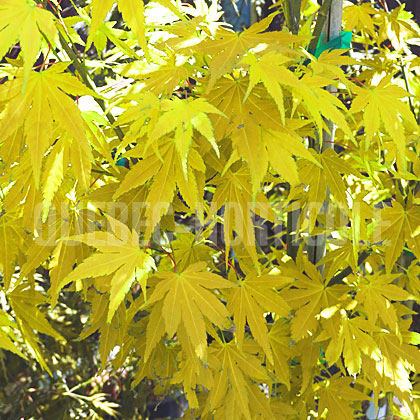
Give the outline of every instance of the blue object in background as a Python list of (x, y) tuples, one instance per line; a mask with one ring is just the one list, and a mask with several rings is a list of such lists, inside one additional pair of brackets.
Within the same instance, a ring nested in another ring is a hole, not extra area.
[(317, 47), (315, 51), (308, 51), (311, 53), (317, 58), (326, 50), (345, 49), (351, 49), (352, 32), (348, 31), (342, 31), (339, 36), (329, 41), (325, 42), (324, 39), (324, 35), (321, 33), (320, 39), (319, 39)]
[(251, 0), (221, 0), (221, 5), (224, 12), (224, 20), (228, 23), (232, 25), (235, 31), (240, 32), (249, 27), (251, 23)]
[(129, 169), (129, 160), (126, 158), (121, 158), (117, 160), (116, 165), (118, 166), (122, 166), (128, 169)]

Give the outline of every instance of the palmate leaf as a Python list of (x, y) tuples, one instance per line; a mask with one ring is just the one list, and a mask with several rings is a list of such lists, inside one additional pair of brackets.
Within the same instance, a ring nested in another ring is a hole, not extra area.
[(415, 346), (408, 344), (404, 339), (402, 343), (399, 335), (391, 333), (383, 329), (373, 334), (373, 338), (378, 345), (383, 357), (377, 362), (376, 367), (377, 371), (382, 375), (392, 380), (400, 392), (409, 391), (413, 388), (410, 382), (410, 376), (412, 371), (419, 371), (420, 367), (419, 349)]
[(355, 417), (355, 410), (350, 406), (350, 402), (368, 400), (371, 398), (351, 386), (353, 379), (352, 377), (334, 377), (330, 379), (322, 382), (319, 391), (319, 414), (323, 413), (327, 410), (325, 419), (330, 420), (340, 419), (347, 420), (353, 420)]
[(174, 141), (181, 160), (185, 175), (186, 171), (188, 154), (193, 138), (193, 128), (201, 134), (209, 141), (218, 156), (219, 152), (214, 136), (211, 122), (207, 114), (212, 113), (224, 116), (224, 114), (203, 98), (195, 99), (191, 98), (184, 100), (175, 97), (171, 100), (165, 100), (162, 104), (163, 115), (158, 120), (146, 144), (146, 148), (155, 141), (170, 132), (175, 130)]
[(78, 241), (97, 248), (99, 252), (95, 253), (87, 258), (62, 280), (56, 292), (57, 294), (63, 287), (71, 282), (92, 277), (110, 276), (110, 301), (107, 322), (110, 323), (115, 312), (118, 308), (135, 279), (139, 281), (144, 293), (146, 293), (146, 281), (148, 274), (152, 269), (156, 269), (153, 258), (139, 248), (139, 237), (135, 231), (131, 231), (122, 223), (108, 216), (107, 219), (114, 234), (107, 232), (96, 232), (72, 236), (64, 240), (69, 240)]
[(372, 17), (379, 12), (372, 4), (366, 3), (365, 4), (349, 5), (344, 8), (343, 13), (343, 19), (345, 23), (345, 30), (349, 31), (353, 31), (353, 30), (365, 32), (371, 35), (371, 36), (375, 36), (374, 21)]
[(240, 56), (250, 49), (258, 45), (272, 41), (277, 42), (277, 48), (283, 51), (289, 51), (288, 46), (294, 42), (299, 43), (306, 39), (306, 37), (301, 37), (279, 31), (271, 32), (265, 32), (274, 17), (274, 14), (271, 15), (241, 32), (236, 33), (232, 31), (222, 28), (217, 30), (214, 39), (209, 39), (199, 45), (198, 50), (213, 56), (210, 65), (210, 79), (206, 89), (208, 93), (219, 78), (225, 74), (230, 72), (236, 63), (240, 60)]
[(379, 133), (382, 126), (391, 137), (400, 155), (399, 160), (400, 167), (404, 170), (406, 167), (406, 136), (403, 121), (416, 131), (417, 124), (413, 115), (410, 110), (409, 106), (400, 99), (407, 97), (407, 92), (400, 87), (391, 84), (391, 77), (387, 76), (382, 79), (378, 86), (367, 88), (355, 86), (355, 91), (356, 97), (353, 101), (350, 112), (354, 113), (363, 112), (363, 117), (366, 133), (366, 151), (374, 138), (375, 134)]
[(372, 324), (360, 317), (349, 318), (344, 310), (341, 310), (337, 316), (333, 317), (334, 318), (330, 324), (334, 329), (326, 327), (322, 334), (322, 339), (331, 338), (325, 353), (325, 357), (329, 364), (333, 364), (337, 362), (342, 354), (343, 355), (346, 368), (351, 375), (356, 374), (360, 372), (362, 365), (362, 353), (377, 361), (381, 359), (381, 355), (377, 345), (372, 337), (372, 331), (376, 329)]
[(6, 213), (0, 216), (0, 268), (6, 290), (9, 288), (12, 277), (15, 271), (16, 258), (19, 252), (19, 245), (23, 239), (24, 235), (22, 224), (22, 219), (19, 215)]
[(273, 51), (263, 55), (258, 61), (254, 54), (248, 54), (244, 57), (243, 62), (249, 65), (249, 70), (250, 74), (249, 83), (244, 99), (244, 103), (254, 86), (261, 81), (264, 85), (268, 92), (274, 99), (281, 115), (282, 124), (285, 124), (285, 113), (283, 97), (282, 85), (289, 86), (295, 86), (299, 84), (299, 80), (284, 64), (289, 63), (293, 59)]
[(397, 316), (395, 308), (391, 303), (393, 301), (404, 301), (414, 299), (408, 292), (392, 283), (397, 277), (396, 275), (387, 275), (383, 273), (373, 273), (375, 274), (365, 276), (359, 280), (357, 295), (355, 299), (362, 304), (361, 310), (367, 315), (367, 321), (373, 325), (376, 323), (379, 316), (381, 320), (392, 332), (399, 333)]
[(27, 358), (19, 349), (13, 342), (16, 341), (16, 337), (13, 331), (13, 329), (17, 327), (11, 316), (2, 310), (0, 310), (0, 348), (14, 353), (27, 360)]
[(97, 30), (98, 30), (115, 1), (116, 0), (92, 0), (91, 5), (91, 10), (92, 18), (88, 38), (86, 45), (86, 48), (89, 49)]
[[(161, 218), (168, 210), (173, 200), (177, 185), (183, 198), (191, 210), (195, 210), (203, 194), (204, 182), (200, 182), (201, 175), (205, 170), (204, 162), (196, 150), (192, 148), (190, 150), (190, 158), (187, 166), (184, 167), (177, 149), (176, 143), (171, 139), (168, 141), (164, 141), (157, 151), (159, 155), (149, 150), (143, 157), (127, 174), (114, 195), (114, 198), (118, 198), (129, 191), (141, 185), (143, 185), (153, 177), (153, 179), (145, 201), (147, 205), (145, 212), (146, 219), (144, 240), (148, 240), (152, 234)], [(134, 149), (128, 155), (132, 157), (142, 157), (141, 152), (137, 155)]]
[(264, 313), (270, 311), (281, 317), (288, 316), (290, 309), (288, 305), (279, 294), (275, 290), (291, 282), (293, 279), (277, 275), (266, 274), (259, 276), (255, 273), (249, 273), (229, 295), (227, 307), (233, 315), (236, 328), (236, 336), (238, 344), (238, 348), (242, 350), (243, 344), (246, 319), (252, 334), (256, 341), (262, 348), (269, 362), (274, 363), (273, 355), (271, 347)]
[(196, 354), (194, 349), (183, 324), (180, 324), (177, 333), (177, 337), (182, 349), (182, 358), (178, 370), (175, 374), (172, 382), (181, 384), (188, 399), (189, 407), (193, 409), (198, 409), (199, 407), (197, 386), (202, 386), (210, 390), (213, 386), (213, 376), (211, 370), (196, 357)]
[[(158, 65), (154, 63), (147, 63), (139, 61), (135, 61), (126, 65), (122, 71), (122, 75), (135, 78), (141, 78), (144, 85), (143, 91), (148, 93), (149, 95), (151, 91), (157, 95), (171, 93), (179, 86), (183, 86), (190, 74), (187, 57), (178, 57), (175, 53), (171, 53), (165, 60), (164, 64)], [(196, 32), (194, 26), (194, 33)]]
[(146, 39), (145, 31), (145, 27), (144, 6), (143, 0), (118, 0), (118, 7), (127, 25), (132, 31), (136, 37), (139, 42), (140, 47), (142, 48), (146, 57), (149, 57), (149, 52)]
[(261, 417), (265, 419), (274, 418), (269, 405), (260, 400), (259, 395), (261, 390), (250, 389), (254, 385), (252, 381), (265, 382), (268, 380), (268, 376), (257, 357), (245, 349), (242, 351), (238, 350), (234, 342), (223, 343), (217, 340), (211, 344), (210, 350), (211, 354), (210, 361), (210, 366), (214, 373), (214, 384), (212, 389), (209, 394), (208, 399), (206, 404), (210, 410), (215, 409), (218, 414), (223, 418), (242, 418), (242, 416), (249, 420), (253, 418), (260, 418), (251, 416), (252, 410), (257, 415), (266, 414)]
[[(246, 249), (256, 264), (258, 263), (258, 259), (255, 246), (255, 241), (254, 226), (252, 216), (252, 203), (253, 203), (249, 173), (248, 167), (242, 166), (235, 172), (229, 169), (223, 177), (219, 175), (215, 177), (216, 190), (212, 201), (214, 204), (214, 212), (224, 206), (224, 237), (226, 252), (228, 254), (232, 243), (238, 243), (238, 238)], [(257, 195), (258, 204), (261, 205), (263, 212), (270, 207), (264, 194)], [(234, 238), (234, 232), (236, 233), (237, 239)]]
[(374, 233), (377, 239), (382, 240), (386, 239), (385, 262), (385, 266), (388, 273), (391, 272), (395, 262), (400, 255), (406, 242), (415, 255), (420, 259), (420, 238), (419, 233), (420, 219), (419, 206), (414, 206), (406, 210), (399, 202), (393, 202), (391, 207), (387, 207), (382, 210), (380, 214), (381, 218), (377, 229)]
[(342, 174), (349, 175), (361, 176), (357, 171), (353, 169), (349, 163), (344, 160), (339, 158), (336, 152), (331, 149), (327, 149), (321, 155), (317, 155), (318, 165), (314, 164), (313, 161), (303, 160), (298, 164), (300, 180), (308, 186), (308, 193), (306, 196), (306, 202), (309, 212), (309, 221), (310, 231), (314, 228), (317, 216), (320, 211), (326, 196), (327, 187), (329, 188), (336, 202), (342, 209), (347, 210), (348, 207), (345, 183), (342, 178)]
[[(156, 276), (159, 280), (148, 301), (148, 306), (162, 301), (164, 303), (153, 306), (150, 317), (161, 320), (153, 324), (149, 322), (147, 336), (150, 340), (153, 336), (153, 341), (148, 341), (147, 348), (151, 349), (156, 345), (162, 334), (162, 318), (158, 315), (162, 313), (166, 332), (170, 338), (175, 334), (181, 322), (187, 332), (189, 339), (197, 357), (203, 360), (207, 360), (206, 330), (204, 316), (213, 323), (221, 328), (227, 324), (229, 314), (226, 308), (213, 293), (206, 289), (232, 288), (234, 284), (215, 274), (207, 272), (205, 263), (194, 263), (181, 272), (175, 272), (157, 273)], [(151, 331), (158, 327), (161, 331), (156, 334)]]
[(338, 285), (326, 288), (321, 275), (314, 265), (304, 259), (304, 266), (305, 274), (301, 273), (299, 269), (293, 269), (284, 271), (284, 275), (296, 277), (296, 280), (292, 283), (293, 287), (282, 291), (280, 293), (284, 300), (289, 304), (291, 308), (296, 310), (295, 315), (292, 319), (291, 325), (292, 338), (296, 341), (300, 340), (311, 334), (317, 329), (319, 322), (316, 317), (323, 310), (337, 305), (339, 299), (345, 291)]
[[(213, 251), (211, 247), (206, 244), (204, 239), (192, 233), (177, 233), (177, 238), (171, 242), (171, 248), (173, 251), (173, 256), (180, 271), (192, 264), (200, 261), (210, 263), (212, 260), (212, 255)], [(172, 264), (167, 259), (167, 264)]]
[(248, 164), (251, 175), (252, 185), (252, 194), (254, 199), (259, 187), (268, 169), (268, 157), (267, 152), (261, 140), (260, 141), (261, 133), (260, 126), (254, 121), (250, 119), (247, 120), (243, 120), (243, 122), (233, 129), (232, 136), (232, 144), (238, 152), (241, 157), (243, 157)]
[(43, 312), (37, 306), (45, 303), (45, 298), (40, 292), (36, 291), (26, 283), (22, 282), (13, 289), (6, 295), (15, 314), (15, 319), (20, 330), (23, 338), (30, 352), (40, 365), (44, 369), (52, 376), (51, 372), (46, 362), (38, 345), (39, 340), (34, 330), (38, 331), (39, 333), (46, 334), (62, 342), (66, 341), (63, 336), (53, 329)]
[(252, 199), (254, 200), (270, 163), (273, 169), (292, 185), (299, 184), (298, 172), (294, 156), (302, 157), (309, 160), (320, 167), (320, 163), (305, 147), (302, 139), (293, 128), (299, 128), (300, 121), (293, 119), (285, 118), (285, 126), (281, 122), (281, 114), (277, 109), (273, 108), (274, 102), (267, 99), (261, 100), (266, 94), (265, 89), (258, 85), (251, 90), (247, 87), (246, 80), (236, 80), (226, 77), (217, 83), (214, 90), (209, 94), (209, 101), (225, 114), (230, 116), (229, 120), (216, 115), (211, 116), (216, 136), (221, 138), (230, 135), (232, 140), (232, 145), (240, 157), (247, 162), (251, 174), (252, 190)]
[(73, 95), (96, 95), (93, 91), (84, 86), (78, 79), (69, 74), (63, 73), (69, 63), (59, 63), (51, 66), (48, 70), (40, 72), (31, 71), (25, 93), (19, 93), (23, 83), (22, 74), (7, 83), (11, 84), (10, 88), (13, 93), (8, 96), (9, 102), (0, 122), (0, 138), (5, 138), (14, 134), (15, 130), (22, 126), (24, 129), (25, 141), (29, 148), (35, 185), (38, 189), (42, 164), (46, 150), (55, 139), (53, 135), (53, 119), (67, 136), (65, 143), (70, 152), (71, 162), (75, 169), (75, 175), (85, 189), (89, 187), (90, 163), (93, 158), (86, 135), (85, 124), (79, 110), (72, 99), (63, 92)]
[(34, 62), (40, 51), (42, 35), (41, 32), (48, 38), (50, 42), (54, 42), (57, 34), (53, 14), (37, 6), (34, 0), (2, 0), (0, 4), (0, 60), (13, 45), (19, 41), (22, 49), (24, 64), (24, 69), (22, 89), (24, 89), (28, 81), (30, 72)]
[(290, 325), (286, 319), (278, 319), (272, 325), (268, 334), (269, 340), (273, 354), (273, 362), (272, 364), (279, 382), (283, 382), (290, 391), (290, 359), (293, 353), (290, 347), (291, 340), (290, 335)]

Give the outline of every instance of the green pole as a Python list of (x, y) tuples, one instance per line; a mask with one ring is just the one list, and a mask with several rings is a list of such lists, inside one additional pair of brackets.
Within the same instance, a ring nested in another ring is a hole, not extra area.
[[(341, 34), (343, 4), (343, 0), (332, 0), (326, 19), (323, 26), (323, 39), (327, 42), (337, 37)], [(313, 264), (317, 264), (326, 254), (326, 234), (321, 234), (312, 238), (312, 242), (308, 248), (308, 258)], [(329, 130), (323, 130), (322, 137), (322, 143), (320, 149), (321, 152), (334, 148), (334, 139), (336, 126), (330, 120), (324, 120)], [(327, 189), (327, 195), (322, 207), (320, 213), (326, 215), (328, 221), (329, 205), (329, 192)], [(329, 91), (334, 93), (335, 89), (332, 85), (325, 87)], [(324, 266), (322, 265), (317, 268), (323, 276), (324, 273)], [(325, 3), (329, 0), (324, 0)]]

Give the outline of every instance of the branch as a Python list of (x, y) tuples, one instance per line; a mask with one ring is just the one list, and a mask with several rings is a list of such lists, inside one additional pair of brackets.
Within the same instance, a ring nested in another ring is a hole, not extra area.
[[(327, 284), (328, 287), (331, 286), (338, 284), (342, 284), (344, 278), (353, 273), (353, 270), (351, 266), (349, 266), (336, 275), (332, 277), (328, 283)], [(363, 251), (363, 252), (359, 254), (357, 264), (359, 267), (371, 254), (367, 251)]]
[[(59, 36), (60, 42), (63, 48), (66, 52), (69, 57), (72, 61), (77, 71), (85, 84), (94, 91), (96, 92), (96, 86), (92, 80), (89, 74), (83, 65), (80, 61), (76, 54), (69, 45), (60, 31)], [(116, 120), (113, 115), (109, 111), (105, 115), (107, 119), (110, 123), (114, 130), (120, 141), (122, 141), (124, 137), (124, 133), (122, 132), (121, 128), (115, 125)], [(105, 101), (99, 98), (94, 98), (94, 99), (105, 113), (105, 109), (106, 111)]]
[(293, 34), (297, 35), (299, 31), (300, 20), (301, 0), (287, 0), (286, 5), (287, 19), (290, 26), (290, 30)]
[(319, 10), (317, 19), (313, 34), (312, 33), (313, 37), (309, 45), (308, 49), (311, 51), (315, 51), (316, 48), (320, 37), (332, 3), (332, 0), (324, 0), (323, 4), (322, 5)]

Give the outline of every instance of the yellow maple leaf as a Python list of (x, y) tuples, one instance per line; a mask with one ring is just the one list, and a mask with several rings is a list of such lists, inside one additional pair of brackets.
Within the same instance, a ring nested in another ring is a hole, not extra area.
[(315, 331), (318, 326), (319, 322), (316, 317), (324, 309), (329, 308), (337, 304), (339, 298), (344, 292), (341, 287), (337, 285), (327, 288), (321, 275), (314, 265), (306, 260), (303, 261), (305, 274), (301, 273), (298, 269), (287, 269), (283, 274), (297, 278), (293, 283), (293, 287), (289, 289), (279, 292), (283, 298), (292, 308), (296, 310), (295, 315), (292, 319), (291, 325), (292, 338), (297, 341), (307, 336)]
[(252, 119), (245, 120), (232, 130), (232, 145), (237, 149), (239, 154), (248, 164), (251, 175), (252, 189), (252, 194), (254, 198), (265, 175), (267, 170), (268, 160), (268, 156), (267, 151), (262, 141), (260, 141), (261, 133), (260, 126)]
[[(146, 183), (149, 179), (153, 177), (153, 179), (145, 201), (147, 205), (145, 212), (146, 223), (144, 240), (148, 240), (155, 229), (162, 216), (167, 212), (173, 200), (176, 188), (178, 186), (180, 193), (189, 207), (193, 210), (197, 208), (199, 201), (199, 190), (198, 188), (200, 175), (205, 169), (204, 163), (196, 150), (191, 147), (189, 163), (185, 168), (182, 163), (174, 141), (170, 140), (162, 143), (157, 153), (150, 151), (128, 172), (113, 197), (118, 198), (130, 190)], [(200, 188), (204, 188), (204, 183), (202, 182)], [(133, 153), (128, 153), (129, 156), (133, 156)]]
[(16, 354), (25, 359), (27, 358), (19, 349), (13, 342), (16, 341), (16, 337), (13, 331), (13, 329), (17, 327), (16, 323), (13, 320), (11, 316), (2, 310), (0, 310), (0, 348), (10, 351)]
[(299, 173), (300, 180), (308, 186), (308, 193), (305, 197), (305, 203), (309, 211), (309, 224), (311, 232), (315, 226), (316, 218), (320, 211), (326, 196), (327, 187), (329, 188), (337, 203), (343, 209), (347, 211), (348, 207), (345, 183), (342, 178), (342, 174), (348, 175), (352, 174), (358, 176), (358, 172), (353, 169), (349, 163), (344, 160), (339, 158), (336, 152), (331, 149), (328, 149), (320, 155), (315, 155), (318, 160), (318, 166), (308, 159), (303, 160), (298, 163)]
[(294, 42), (299, 43), (307, 37), (301, 37), (279, 31), (271, 32), (265, 32), (275, 15), (271, 15), (241, 32), (235, 32), (222, 28), (218, 29), (215, 35), (214, 39), (209, 39), (199, 45), (198, 50), (213, 56), (210, 65), (210, 79), (207, 88), (208, 93), (213, 87), (215, 82), (224, 74), (230, 72), (236, 63), (240, 61), (242, 54), (259, 44), (263, 44), (275, 41), (277, 49), (284, 51), (289, 51), (288, 46)]
[(22, 225), (22, 219), (19, 215), (11, 213), (0, 214), (0, 267), (4, 282), (4, 286), (6, 290), (9, 288), (12, 277), (15, 271), (15, 267), (17, 256), (19, 252), (19, 245), (24, 238), (24, 233)]
[[(230, 288), (234, 287), (232, 283), (215, 274), (209, 273), (206, 269), (205, 264), (200, 262), (191, 265), (181, 272), (175, 272), (157, 273), (156, 276), (159, 280), (148, 301), (148, 306), (163, 301), (162, 305), (155, 305), (151, 311), (151, 318), (161, 317), (156, 312), (162, 313), (166, 332), (170, 338), (175, 334), (181, 322), (185, 328), (196, 355), (203, 360), (207, 359), (206, 329), (204, 320), (204, 316), (222, 329), (226, 323), (229, 315), (226, 308), (215, 295), (206, 289)], [(153, 335), (150, 331), (147, 338), (155, 337), (152, 342), (148, 342), (148, 348), (153, 348), (156, 344), (156, 338), (160, 339), (161, 333)], [(149, 322), (148, 329), (162, 328), (161, 320), (157, 325)]]
[(211, 122), (207, 114), (212, 113), (224, 116), (224, 114), (203, 98), (182, 100), (176, 97), (162, 102), (162, 109), (164, 112), (155, 125), (145, 146), (146, 150), (148, 146), (158, 139), (174, 130), (174, 140), (177, 150), (180, 156), (186, 178), (188, 153), (193, 139), (193, 129), (197, 130), (211, 144), (217, 155), (219, 155), (218, 147), (214, 136)]
[(258, 276), (255, 272), (247, 275), (229, 295), (227, 307), (233, 315), (236, 328), (236, 335), (239, 349), (242, 349), (245, 329), (245, 320), (247, 320), (249, 326), (252, 334), (256, 341), (263, 349), (268, 360), (272, 365), (274, 362), (273, 355), (268, 335), (268, 331), (265, 318), (263, 313), (272, 312), (279, 316), (287, 316), (290, 310), (289, 306), (286, 302), (275, 290), (291, 282), (293, 279), (277, 275), (266, 274)]
[(367, 315), (367, 319), (371, 325), (375, 324), (379, 316), (381, 320), (391, 331), (398, 333), (398, 318), (394, 306), (390, 303), (393, 301), (402, 301), (414, 299), (408, 292), (392, 283), (398, 276), (396, 275), (389, 275), (382, 273), (376, 273), (358, 278), (357, 296), (354, 298), (364, 306), (359, 309)]
[(286, 385), (286, 386), (290, 391), (290, 359), (293, 353), (290, 347), (291, 342), (290, 331), (290, 325), (288, 321), (284, 319), (279, 319), (274, 322), (269, 331), (268, 335), (273, 354), (273, 365), (277, 379)]
[(366, 141), (365, 146), (367, 150), (374, 138), (375, 134), (380, 132), (382, 122), (386, 132), (391, 136), (400, 155), (400, 167), (404, 170), (406, 166), (406, 141), (405, 130), (402, 120), (410, 125), (413, 129), (417, 129), (417, 124), (413, 115), (410, 110), (409, 106), (400, 99), (407, 97), (407, 92), (403, 89), (395, 85), (391, 85), (391, 77), (387, 76), (382, 79), (378, 86), (368, 88), (355, 86), (354, 89), (356, 96), (353, 100), (350, 112), (353, 113), (363, 112), (363, 119), (366, 132)]
[[(263, 412), (271, 414), (270, 408), (263, 403), (262, 407), (259, 399), (250, 388), (253, 386), (252, 381), (263, 382), (267, 381), (268, 377), (266, 372), (258, 358), (253, 354), (245, 349), (242, 351), (238, 350), (234, 342), (224, 343), (217, 340), (212, 344), (210, 349), (211, 353), (210, 366), (214, 372), (214, 384), (209, 394), (207, 402), (209, 409), (216, 409), (219, 413), (225, 411), (225, 418), (238, 418), (238, 413), (249, 420), (253, 418), (251, 415), (252, 407), (255, 404)], [(256, 391), (261, 394), (260, 390)]]
[(412, 371), (418, 371), (420, 367), (419, 349), (415, 346), (402, 342), (400, 336), (385, 330), (381, 330), (373, 335), (373, 338), (378, 345), (382, 355), (382, 358), (376, 362), (376, 368), (378, 372), (394, 381), (400, 391), (408, 391), (412, 389), (412, 385), (410, 382), (410, 375)]
[(332, 324), (335, 328), (335, 331), (326, 332), (324, 330), (322, 336), (319, 336), (319, 340), (330, 337), (330, 342), (326, 348), (325, 355), (326, 359), (331, 365), (337, 362), (341, 355), (343, 355), (346, 368), (351, 375), (356, 374), (360, 372), (362, 364), (362, 352), (369, 357), (376, 360), (380, 360), (381, 356), (380, 352), (376, 344), (371, 335), (372, 329), (372, 325), (361, 317), (349, 318), (345, 310), (341, 310), (338, 314), (342, 316), (334, 317), (336, 322)]
[(329, 420), (343, 419), (344, 420), (353, 420), (355, 416), (354, 410), (349, 403), (356, 401), (370, 400), (371, 398), (365, 394), (351, 386), (354, 377), (334, 377), (320, 383), (318, 394), (319, 394), (319, 414), (321, 415), (327, 410), (325, 418)]
[[(251, 204), (252, 200), (251, 185), (249, 181), (249, 170), (243, 166), (234, 172), (229, 169), (224, 176), (217, 175), (214, 180), (216, 187), (215, 193), (212, 201), (214, 204), (214, 211), (224, 206), (224, 238), (227, 254), (234, 239), (234, 231), (237, 235), (243, 245), (247, 250), (256, 264), (258, 261), (255, 245), (255, 238)], [(268, 203), (265, 196), (262, 194), (258, 196), (258, 200), (264, 209), (268, 208)], [(234, 241), (238, 244), (238, 239)]]
[(143, 0), (118, 0), (118, 7), (127, 25), (132, 31), (136, 37), (146, 57), (149, 57), (149, 50), (148, 50), (145, 32), (145, 28), (144, 5)]
[(262, 137), (268, 153), (268, 158), (272, 167), (287, 181), (293, 186), (299, 185), (299, 177), (295, 159), (294, 156), (305, 158), (320, 168), (321, 165), (314, 155), (310, 153), (303, 143), (301, 137), (297, 135), (294, 131), (285, 127), (281, 127), (275, 130), (262, 130)]
[(135, 279), (139, 281), (144, 294), (146, 291), (146, 281), (148, 274), (152, 269), (156, 269), (153, 258), (145, 252), (139, 248), (139, 237), (135, 231), (130, 231), (127, 226), (108, 215), (107, 219), (114, 234), (107, 232), (95, 232), (77, 235), (69, 237), (63, 240), (78, 241), (97, 248), (99, 252), (95, 253), (87, 258), (62, 280), (56, 293), (63, 287), (71, 282), (92, 277), (98, 277), (106, 275), (113, 275), (110, 279), (110, 301), (107, 319), (108, 324), (111, 321), (115, 312), (118, 308)]
[(91, 3), (91, 10), (92, 18), (87, 42), (86, 43), (86, 49), (89, 49), (93, 41), (93, 39), (97, 31), (103, 22), (105, 18), (112, 6), (115, 2), (115, 0), (93, 0)]
[(212, 248), (206, 245), (204, 240), (191, 233), (177, 233), (177, 239), (171, 242), (171, 248), (173, 249), (174, 257), (177, 263), (177, 266), (181, 271), (185, 268), (192, 264), (200, 261), (209, 262), (212, 260)]
[(343, 14), (343, 19), (345, 23), (345, 31), (353, 31), (354, 29), (357, 31), (367, 32), (370, 36), (375, 36), (374, 19), (371, 17), (379, 12), (372, 4), (358, 4), (356, 5), (348, 5), (344, 7)]
[(387, 207), (381, 211), (380, 216), (381, 216), (380, 225), (374, 235), (381, 240), (387, 239), (385, 253), (385, 264), (387, 272), (391, 272), (395, 262), (402, 252), (405, 242), (418, 258), (420, 258), (420, 239), (418, 226), (420, 225), (419, 206), (413, 206), (406, 210), (399, 202), (393, 202), (391, 207)]
[(53, 43), (57, 34), (53, 14), (39, 7), (33, 0), (3, 0), (0, 4), (0, 36), (1, 40), (0, 47), (0, 58), (3, 58), (9, 49), (19, 40), (22, 49), (24, 64), (24, 69), (22, 90), (25, 88), (32, 66), (40, 51), (42, 35), (41, 32)]
[(264, 85), (268, 92), (274, 99), (281, 115), (282, 123), (285, 124), (285, 112), (283, 98), (283, 92), (284, 86), (295, 86), (300, 83), (299, 79), (284, 65), (292, 60), (291, 58), (273, 51), (264, 54), (258, 61), (254, 54), (249, 53), (241, 60), (248, 65), (250, 74), (248, 87), (243, 100), (245, 102), (254, 86), (261, 81)]
[(193, 347), (183, 324), (180, 324), (177, 333), (177, 337), (182, 349), (182, 358), (180, 362), (178, 371), (174, 375), (171, 383), (178, 383), (182, 385), (188, 399), (189, 407), (197, 409), (199, 408), (199, 401), (198, 403), (199, 392), (196, 386), (201, 386), (207, 389), (211, 389), (213, 386), (213, 376), (211, 370), (197, 358)]
[(45, 304), (46, 299), (40, 292), (36, 291), (27, 283), (22, 282), (7, 293), (7, 297), (15, 314), (15, 319), (20, 330), (23, 338), (29, 350), (34, 357), (47, 372), (52, 375), (50, 370), (46, 362), (38, 345), (39, 340), (34, 331), (35, 330), (42, 334), (46, 334), (62, 342), (66, 341), (62, 335), (52, 328), (45, 315), (37, 306)]
[[(0, 122), (0, 137), (7, 137), (14, 134), (15, 130), (23, 125), (26, 145), (27, 143), (29, 149), (36, 189), (39, 187), (40, 174), (44, 155), (48, 147), (55, 139), (53, 135), (53, 123), (54, 119), (60, 126), (60, 130), (64, 131), (67, 135), (65, 143), (70, 153), (72, 164), (75, 168), (75, 175), (86, 190), (89, 186), (90, 168), (90, 162), (93, 158), (86, 135), (85, 124), (79, 110), (74, 102), (64, 91), (72, 95), (81, 95), (85, 94), (97, 96), (94, 92), (86, 87), (76, 78), (63, 72), (69, 63), (60, 63), (52, 66), (46, 71), (39, 72), (31, 71), (25, 93), (20, 93), (18, 89), (13, 89), (14, 94), (10, 98), (8, 106)], [(24, 83), (21, 76), (11, 81), (12, 87), (20, 87)]]
[(152, 92), (158, 95), (161, 94), (172, 94), (175, 89), (176, 91), (177, 86), (183, 86), (185, 82), (191, 74), (190, 67), (188, 61), (188, 57), (178, 56), (174, 53), (172, 53), (166, 58), (164, 63), (157, 64), (138, 61), (135, 61), (126, 65), (122, 71), (122, 75), (138, 79), (142, 79), (144, 86), (142, 90), (146, 92)]

